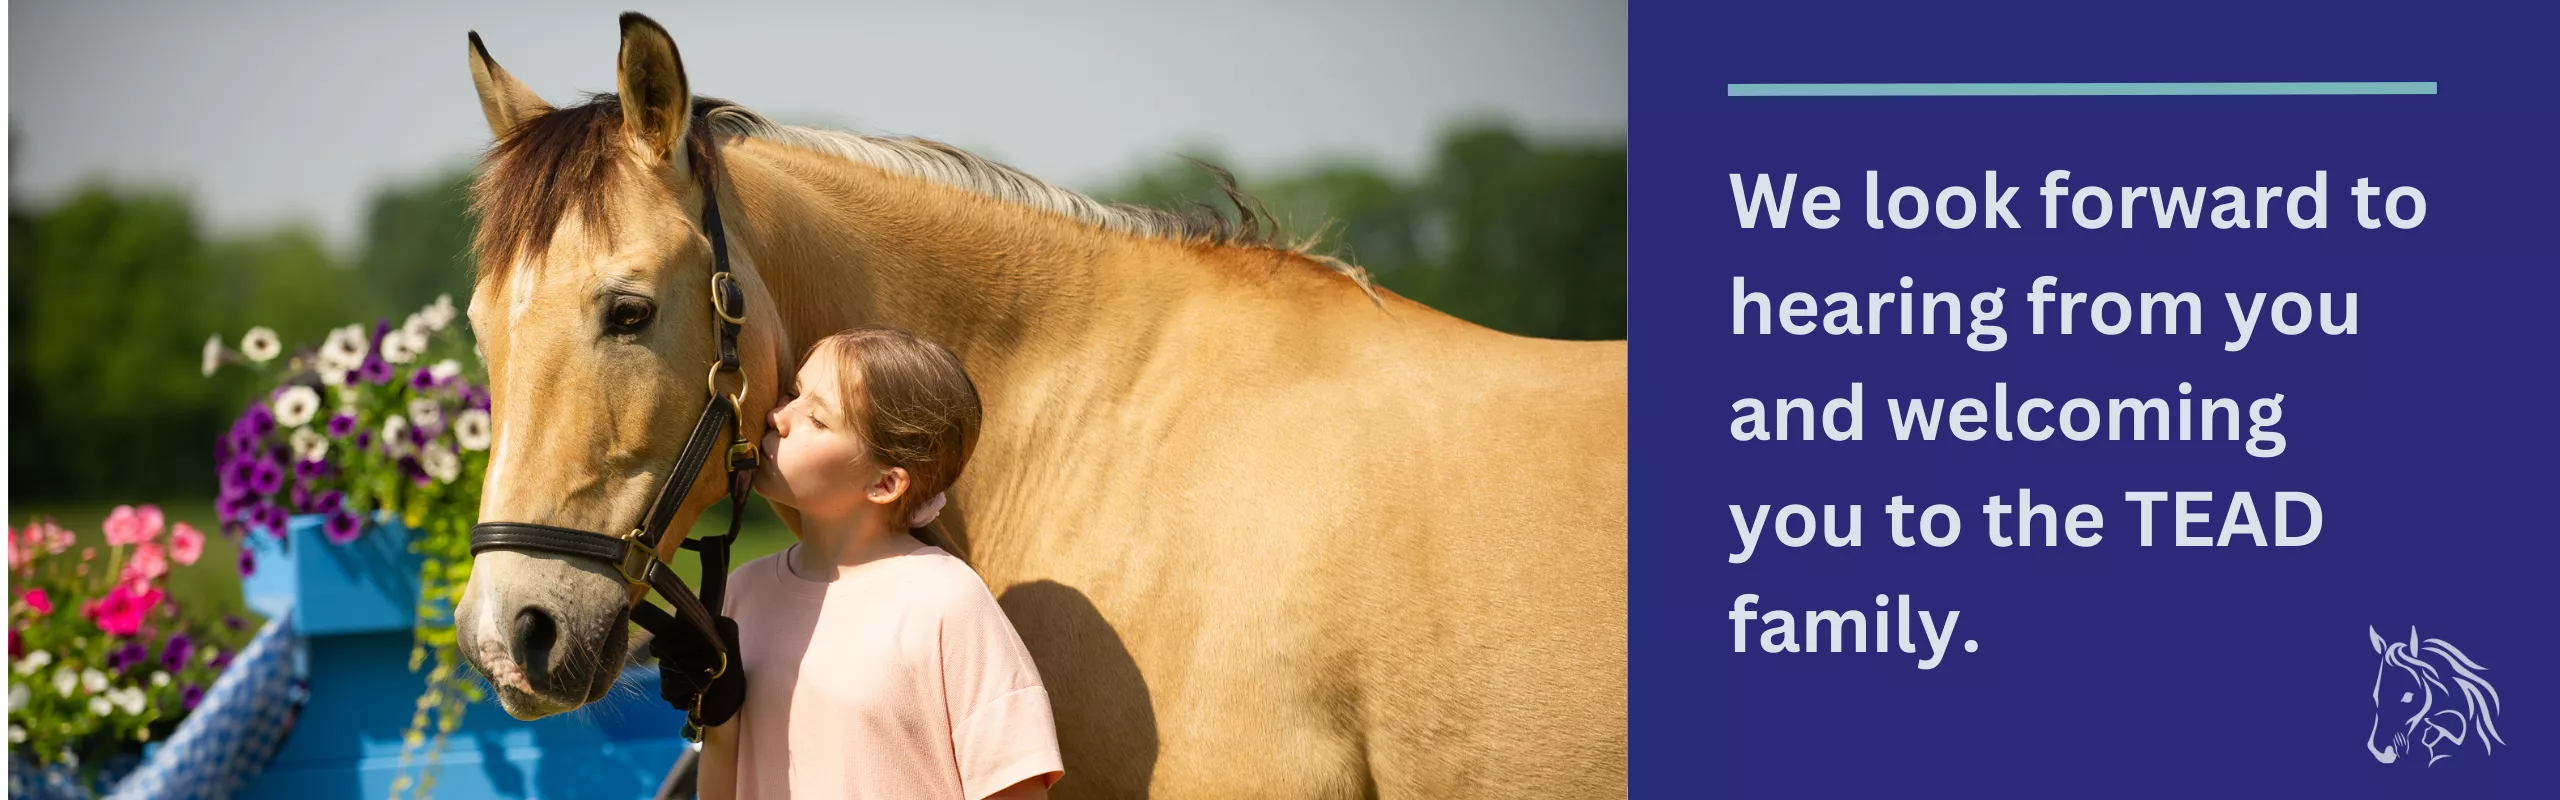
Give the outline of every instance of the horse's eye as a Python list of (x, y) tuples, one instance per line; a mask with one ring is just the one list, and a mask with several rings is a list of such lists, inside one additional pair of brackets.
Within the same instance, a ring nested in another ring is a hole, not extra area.
[(2406, 703), (2413, 702), (2414, 696), (2414, 692), (2404, 692), (2400, 702)]
[(606, 332), (613, 335), (627, 335), (637, 333), (645, 329), (653, 319), (655, 309), (653, 303), (646, 299), (633, 296), (621, 296), (613, 299), (606, 311), (604, 323)]

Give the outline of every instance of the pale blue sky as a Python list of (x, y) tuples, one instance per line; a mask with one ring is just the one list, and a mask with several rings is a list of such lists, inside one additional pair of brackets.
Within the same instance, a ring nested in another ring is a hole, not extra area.
[(1626, 9), (1620, 0), (1259, 0), (1119, 0), (1114, 2), (520, 3), (467, 1), (397, 7), (371, 2), (16, 2), (9, 7), (9, 117), (21, 137), (11, 165), (13, 198), (43, 204), (102, 174), (117, 184), (184, 187), (218, 230), (308, 220), (341, 246), (354, 242), (364, 202), (379, 185), (466, 161), (489, 139), (467, 76), (465, 31), (477, 28), (499, 62), (556, 105), (612, 85), (618, 13), (634, 7), (664, 24), (680, 45), (695, 92), (737, 101), (784, 120), (949, 140), (1070, 186), (1089, 187), (1171, 154), (1214, 150), (1246, 174), (1348, 156), (1407, 173), (1422, 166), (1438, 132), (1457, 119), (1497, 115), (1540, 135), (1622, 137), (1626, 119)]

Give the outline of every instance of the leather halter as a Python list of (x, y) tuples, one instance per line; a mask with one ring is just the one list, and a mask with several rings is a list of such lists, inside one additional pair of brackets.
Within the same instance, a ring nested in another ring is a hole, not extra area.
[[(637, 526), (618, 536), (590, 531), (520, 522), (480, 522), (472, 529), (470, 551), (474, 557), (491, 550), (513, 550), (602, 561), (611, 565), (627, 584), (626, 609), (632, 621), (659, 637), (682, 635), (695, 637), (721, 655), (721, 663), (701, 683), (706, 687), (735, 663), (714, 622), (724, 591), (731, 545), (737, 537), (754, 472), (762, 458), (755, 444), (744, 439), (742, 421), (746, 382), (740, 370), (737, 341), (744, 322), (745, 293), (732, 274), (712, 169), (702, 171), (702, 228), (709, 240), (715, 262), (710, 285), (719, 354), (707, 377), (709, 400), (654, 501)], [(680, 546), (701, 553), (703, 589), (698, 598), (673, 571), (663, 567), (656, 550), (724, 433), (731, 439), (725, 457), (731, 513), (726, 535), (682, 542)], [(673, 615), (642, 600), (653, 588), (676, 609)], [(700, 697), (688, 714), (688, 736), (698, 730)], [(722, 376), (735, 380), (736, 391), (722, 393)]]

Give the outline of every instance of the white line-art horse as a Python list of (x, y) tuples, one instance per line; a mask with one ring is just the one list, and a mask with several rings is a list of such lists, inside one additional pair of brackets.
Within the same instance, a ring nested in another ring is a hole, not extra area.
[[(2430, 638), (2421, 642), (2413, 626), (2406, 642), (2387, 642), (2369, 626), (2369, 640), (2380, 658), (2373, 694), (2375, 712), (2366, 747), (2380, 763), (2395, 763), (2421, 745), (2428, 751), (2427, 765), (2452, 756), (2449, 751), (2477, 739), (2485, 755), (2504, 742), (2494, 724), (2501, 704), (2495, 688), (2480, 673), (2487, 670), (2446, 640)], [(2386, 747), (2375, 747), (2381, 722), (2386, 716), (2396, 719), (2398, 726)]]

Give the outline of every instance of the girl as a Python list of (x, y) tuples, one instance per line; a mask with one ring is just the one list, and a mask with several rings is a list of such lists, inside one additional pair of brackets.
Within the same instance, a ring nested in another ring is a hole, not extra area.
[(917, 537), (938, 513), (974, 446), (981, 413), (975, 388), (950, 350), (895, 329), (867, 326), (831, 336), (811, 347), (785, 403), (772, 413), (763, 443), (769, 462), (754, 478), (757, 493), (801, 516), (798, 544), (735, 569), (723, 613), (737, 620), (748, 693), (738, 716), (706, 732), (700, 783), (704, 798), (930, 798), (1043, 797), (1063, 772), (1048, 696), (1027, 650), (981, 579), (958, 557)]

